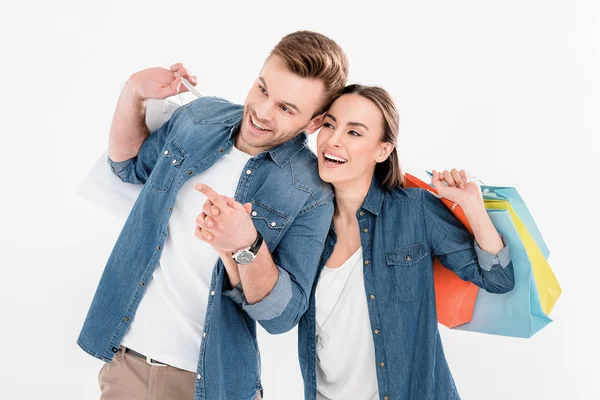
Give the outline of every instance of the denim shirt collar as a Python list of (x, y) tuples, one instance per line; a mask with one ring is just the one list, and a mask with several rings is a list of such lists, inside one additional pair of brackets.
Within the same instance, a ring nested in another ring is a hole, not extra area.
[(302, 132), (294, 138), (272, 149), (268, 150), (268, 152), (271, 158), (279, 167), (283, 167), (291, 160), (294, 155), (306, 147), (308, 143), (308, 138), (306, 133)]
[[(302, 132), (292, 139), (274, 148), (264, 151), (255, 157), (260, 158), (268, 154), (276, 165), (279, 167), (283, 167), (287, 165), (294, 155), (305, 148), (308, 144), (308, 137), (306, 133)], [(234, 145), (235, 143), (235, 138), (239, 131), (242, 122), (238, 120), (227, 125), (232, 127), (228, 139), (229, 144)]]
[(380, 180), (374, 175), (372, 179), (371, 185), (366, 197), (361, 208), (377, 216), (381, 209), (383, 201), (385, 195), (384, 190), (381, 186)]

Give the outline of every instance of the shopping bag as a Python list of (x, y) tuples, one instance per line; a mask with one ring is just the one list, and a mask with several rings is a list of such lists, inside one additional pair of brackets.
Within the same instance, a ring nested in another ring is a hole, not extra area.
[(512, 187), (488, 186), (481, 186), (483, 198), (491, 200), (505, 200), (509, 201), (514, 211), (516, 212), (541, 251), (545, 259), (548, 259), (550, 252), (542, 236), (540, 231), (531, 214), (528, 208), (521, 197), (516, 188)]
[[(562, 290), (555, 275), (538, 245), (536, 241), (529, 231), (526, 225), (514, 208), (512, 201), (504, 200), (484, 200), (487, 210), (503, 210), (508, 212), (519, 235), (519, 237), (526, 250), (536, 282), (536, 285), (542, 309), (548, 315), (549, 315), (562, 292)], [(513, 242), (510, 242), (511, 247)]]
[[(106, 149), (92, 168), (78, 191), (78, 195), (123, 221), (126, 220), (142, 189), (143, 185), (139, 184), (124, 183), (112, 172), (108, 162), (108, 149)], [(184, 98), (180, 93), (179, 98), (179, 104), (172, 98), (162, 99), (146, 99), (146, 124), (150, 132), (154, 132), (169, 120), (174, 111), (186, 102)], [(182, 83), (198, 98), (202, 95), (185, 79)]]
[[(529, 338), (552, 321), (544, 311), (539, 297), (533, 266), (525, 244), (519, 233), (517, 225), (513, 222), (516, 215), (512, 215), (509, 210), (501, 205), (494, 205), (486, 204), (489, 208), (488, 214), (497, 230), (505, 236), (509, 243), (510, 255), (514, 270), (515, 286), (512, 291), (502, 294), (491, 294), (481, 289), (478, 294), (471, 321), (455, 328), (460, 330), (523, 338)], [(545, 260), (538, 248), (539, 257)]]
[[(442, 266), (438, 258), (434, 258), (434, 282), (437, 316), (439, 323), (451, 328), (461, 325), (470, 321), (472, 317), (479, 288), (475, 284), (465, 281), (460, 278), (452, 271)], [(409, 188), (421, 188), (429, 191), (439, 198), (436, 190), (432, 187), (414, 176), (409, 174), (404, 174), (404, 187)], [(454, 214), (465, 226), (472, 234), (471, 228), (461, 207), (449, 200), (441, 197), (440, 199)]]

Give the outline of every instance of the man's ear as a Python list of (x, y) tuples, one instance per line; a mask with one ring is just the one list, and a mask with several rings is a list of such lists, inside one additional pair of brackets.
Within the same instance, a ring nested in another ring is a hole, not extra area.
[(305, 133), (310, 134), (312, 134), (322, 127), (323, 123), (324, 123), (325, 115), (327, 113), (323, 113), (314, 117), (309, 123), (306, 129), (305, 128)]
[(380, 144), (377, 156), (376, 158), (376, 162), (379, 163), (383, 162), (389, 157), (391, 153), (394, 149), (394, 145), (392, 143), (386, 142)]

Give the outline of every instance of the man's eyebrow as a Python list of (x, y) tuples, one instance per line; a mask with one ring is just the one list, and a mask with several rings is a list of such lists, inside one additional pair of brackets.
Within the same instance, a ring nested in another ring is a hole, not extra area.
[(263, 84), (265, 88), (266, 89), (267, 89), (267, 85), (265, 80), (262, 76), (258, 76), (260, 77), (258, 78)]
[[(352, 126), (359, 126), (364, 127), (367, 131), (369, 130), (367, 126), (361, 123), (357, 122), (348, 122), (347, 125)], [(331, 119), (335, 122), (337, 122), (337, 119), (332, 115), (328, 113), (326, 113), (326, 117), (332, 118)]]
[[(284, 101), (281, 103), (293, 109), (298, 113), (301, 113), (300, 109), (295, 105), (295, 104)], [(258, 78), (261, 82), (266, 90), (268, 91), (267, 86), (265, 79), (261, 76), (258, 77)]]

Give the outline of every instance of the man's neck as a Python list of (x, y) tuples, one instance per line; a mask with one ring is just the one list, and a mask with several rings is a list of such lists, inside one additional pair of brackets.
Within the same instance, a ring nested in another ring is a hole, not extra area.
[(265, 151), (269, 150), (269, 148), (258, 148), (250, 145), (243, 140), (239, 130), (235, 135), (234, 142), (234, 146), (239, 150), (254, 157), (259, 154)]

